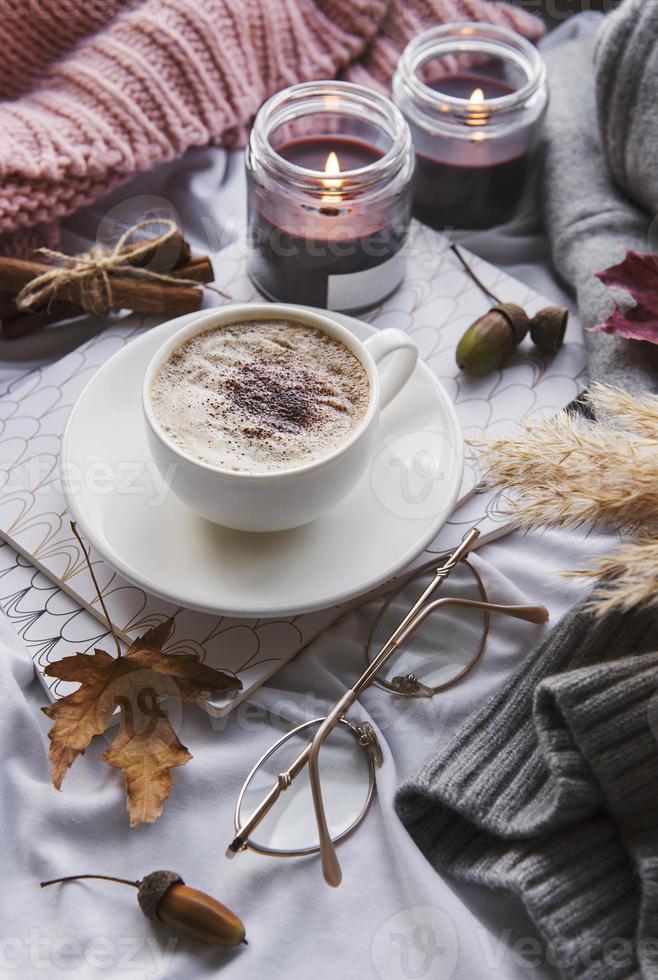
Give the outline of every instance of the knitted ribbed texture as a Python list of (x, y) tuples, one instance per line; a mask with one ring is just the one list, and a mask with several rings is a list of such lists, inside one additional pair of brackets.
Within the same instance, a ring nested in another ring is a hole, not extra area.
[(398, 812), (418, 845), (435, 867), (464, 880), (517, 893), (548, 943), (563, 976), (583, 980), (627, 980), (632, 977), (656, 978), (658, 969), (658, 652), (658, 623), (657, 614), (611, 616), (595, 623), (579, 606), (558, 625), (503, 687), (463, 725), (453, 738), (397, 796)]
[(653, 219), (658, 211), (658, 169), (656, 165), (656, 141), (658, 130), (658, 10), (653, 0), (626, 0), (604, 22), (597, 39), (596, 62), (598, 108), (602, 138), (611, 171), (617, 183), (631, 199), (646, 209)]
[(130, 0), (39, 0), (0, 0), (0, 48), (2, 55), (0, 62), (0, 100), (12, 99), (33, 87), (36, 81), (45, 75), (52, 64), (72, 50), (81, 40), (102, 30), (122, 9), (130, 5)]
[(387, 4), (386, 13), (375, 39), (357, 63), (351, 66), (344, 75), (348, 80), (367, 85), (377, 84), (382, 87), (387, 87), (394, 72), (401, 52), (408, 42), (422, 31), (438, 24), (471, 21), (487, 22), (510, 28), (534, 40), (538, 40), (543, 32), (543, 23), (521, 9), (502, 2), (489, 2), (481, 0), (393, 0)]
[(347, 68), (346, 77), (376, 85), (388, 82), (401, 48), (418, 29), (442, 21), (477, 19), (508, 25), (536, 40), (543, 30), (538, 19), (508, 5), (487, 0), (289, 0), (134, 0), (78, 4), (75, 0), (0, 0), (0, 98), (15, 100), (0, 102), (0, 236), (34, 224), (51, 222), (92, 201), (135, 173), (182, 154), (187, 148), (215, 142), (230, 146), (240, 142), (261, 103), (276, 91), (294, 82), (335, 76)]
[[(650, 224), (655, 214), (642, 211), (626, 197), (613, 180), (597, 123), (593, 56), (594, 42), (592, 37), (557, 46), (545, 51), (551, 97), (546, 123), (546, 136), (543, 155), (543, 192), (544, 216), (554, 263), (562, 278), (572, 286), (577, 296), (580, 316), (585, 328), (603, 322), (614, 307), (612, 292), (601, 283), (595, 274), (622, 260), (627, 249), (645, 252), (650, 249)], [(658, 391), (658, 348), (602, 333), (585, 331), (589, 379), (616, 385), (632, 392)], [(627, 123), (620, 120), (620, 139), (628, 131)], [(655, 90), (658, 105), (658, 84)]]

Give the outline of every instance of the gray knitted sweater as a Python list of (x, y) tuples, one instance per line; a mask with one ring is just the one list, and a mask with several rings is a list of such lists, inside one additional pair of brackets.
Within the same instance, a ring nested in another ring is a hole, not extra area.
[(595, 54), (597, 103), (602, 140), (610, 170), (618, 186), (653, 219), (658, 210), (658, 5), (655, 0), (627, 0), (605, 19), (597, 37)]
[(398, 794), (397, 811), (414, 839), (436, 869), (472, 883), (515, 891), (542, 933), (563, 976), (591, 980), (622, 980), (658, 977), (658, 651), (658, 624), (658, 613), (615, 615), (595, 622), (578, 606), (558, 625), (503, 687), (483, 706)]
[[(586, 328), (604, 321), (613, 308), (613, 294), (594, 275), (622, 260), (628, 248), (640, 252), (656, 251), (658, 232), (655, 220), (658, 204), (658, 20), (657, 0), (627, 0), (613, 17), (604, 19), (595, 63), (594, 25), (582, 25), (589, 35), (545, 51), (551, 93), (542, 182), (544, 216), (556, 269), (577, 295), (580, 315)], [(630, 391), (658, 391), (658, 347), (601, 333), (585, 333), (591, 379), (616, 384)], [(650, 117), (638, 112), (638, 104), (655, 106)], [(643, 134), (641, 155), (633, 151), (640, 130)], [(642, 8), (642, 30), (633, 30)]]

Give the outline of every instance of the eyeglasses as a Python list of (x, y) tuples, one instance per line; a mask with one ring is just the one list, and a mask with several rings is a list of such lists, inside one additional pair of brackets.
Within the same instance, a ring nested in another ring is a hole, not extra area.
[[(373, 683), (402, 697), (429, 698), (461, 681), (478, 661), (485, 647), (491, 613), (498, 613), (537, 624), (547, 621), (549, 612), (542, 605), (503, 605), (490, 602), (481, 578), (466, 557), (480, 534), (476, 529), (469, 532), (454, 552), (410, 573), (384, 602), (374, 622), (367, 643), (367, 668), (326, 717), (306, 722), (283, 736), (260, 758), (245, 780), (235, 808), (235, 836), (225, 853), (228, 858), (248, 848), (272, 856), (301, 856), (319, 853), (325, 882), (338, 887), (343, 876), (334, 847), (356, 830), (365, 817), (375, 795), (377, 767), (382, 764), (382, 752), (376, 735), (370, 723), (353, 724), (344, 717), (363, 691)], [(440, 586), (445, 586), (443, 598), (431, 599)], [(400, 609), (408, 610), (399, 621)]]

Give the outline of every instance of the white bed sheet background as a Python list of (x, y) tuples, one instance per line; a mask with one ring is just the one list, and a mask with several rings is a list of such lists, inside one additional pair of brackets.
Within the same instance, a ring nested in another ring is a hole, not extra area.
[[(229, 863), (222, 855), (231, 836), (234, 803), (246, 773), (285, 726), (319, 715), (339, 697), (360, 671), (371, 608), (344, 617), (227, 719), (219, 722), (187, 706), (172, 711), (180, 736), (195, 758), (176, 773), (174, 789), (157, 824), (129, 830), (120, 777), (101, 762), (102, 740), (77, 761), (59, 794), (51, 787), (46, 759), (48, 720), (39, 712), (45, 698), (26, 653), (8, 621), (0, 619), (1, 855), (0, 977), (66, 977), (80, 978), (161, 977), (178, 980), (222, 974), (228, 978), (402, 980), (555, 977), (553, 962), (514, 896), (461, 886), (436, 874), (407, 835), (392, 807), (395, 790), (525, 657), (544, 630), (503, 619), (495, 619), (485, 655), (466, 682), (430, 702), (401, 702), (375, 688), (366, 693), (350, 717), (371, 721), (379, 733), (386, 761), (378, 773), (378, 797), (361, 829), (339, 849), (345, 879), (337, 891), (324, 886), (317, 859), (279, 860), (244, 853)], [(162, 195), (179, 209), (194, 244), (213, 253), (230, 242), (244, 222), (242, 156), (208, 148), (141, 178), (70, 224), (68, 243), (94, 236), (99, 219), (113, 203), (144, 194)], [(525, 538), (515, 534), (484, 548), (476, 560), (494, 601), (545, 602), (554, 623), (580, 596), (583, 587), (559, 574), (611, 545), (607, 536), (552, 532)], [(40, 891), (38, 881), (66, 874), (93, 872), (136, 878), (161, 867), (177, 870), (189, 884), (206, 890), (234, 909), (245, 920), (250, 946), (227, 952), (172, 938), (166, 929), (149, 924), (138, 910), (133, 889), (105, 882), (80, 882)], [(531, 201), (523, 215), (506, 229), (463, 236), (464, 244), (559, 303), (567, 300), (549, 270), (547, 246)], [(80, 324), (10, 345), (0, 344), (0, 379), (14, 377), (70, 349), (88, 335), (88, 326)], [(585, 16), (563, 26), (561, 35), (591, 28), (593, 18)]]

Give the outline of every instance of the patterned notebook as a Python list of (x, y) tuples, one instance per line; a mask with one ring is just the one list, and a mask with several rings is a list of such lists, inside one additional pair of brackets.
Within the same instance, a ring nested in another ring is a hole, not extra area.
[[(0, 550), (0, 604), (14, 621), (31, 650), (39, 673), (49, 661), (99, 643), (106, 631), (80, 547), (71, 532), (59, 469), (60, 442), (72, 404), (98, 367), (148, 325), (133, 317), (116, 321), (107, 330), (51, 366), (35, 371), (0, 397), (0, 535), (6, 543)], [(461, 376), (454, 362), (454, 346), (469, 323), (489, 309), (489, 301), (462, 269), (443, 235), (415, 224), (410, 243), (410, 272), (400, 291), (364, 319), (377, 328), (393, 326), (406, 330), (414, 339), (422, 357), (445, 386), (454, 403), (465, 434), (503, 431), (534, 411), (556, 411), (574, 398), (584, 384), (584, 355), (580, 325), (571, 322), (564, 347), (553, 360), (540, 357), (527, 340), (504, 371), (479, 378)], [(176, 630), (169, 648), (175, 652), (194, 651), (209, 663), (236, 671), (244, 686), (239, 698), (215, 706), (218, 714), (230, 709), (340, 615), (341, 608), (280, 620), (243, 621), (182, 610), (176, 615)], [(112, 621), (126, 642), (176, 610), (123, 579), (96, 554), (94, 566)], [(484, 542), (505, 532), (505, 524), (495, 510), (493, 494), (474, 494), (475, 470), (468, 462), (459, 503), (453, 517), (427, 550), (430, 555), (455, 545), (469, 526), (478, 525)], [(218, 255), (216, 262), (217, 283), (237, 302), (260, 299), (247, 277), (245, 248), (237, 243)], [(469, 255), (475, 271), (490, 290), (533, 313), (547, 303), (543, 298), (485, 262)], [(62, 693), (64, 687), (45, 678), (51, 697)], [(424, 479), (421, 474), (400, 474), (411, 481)]]

